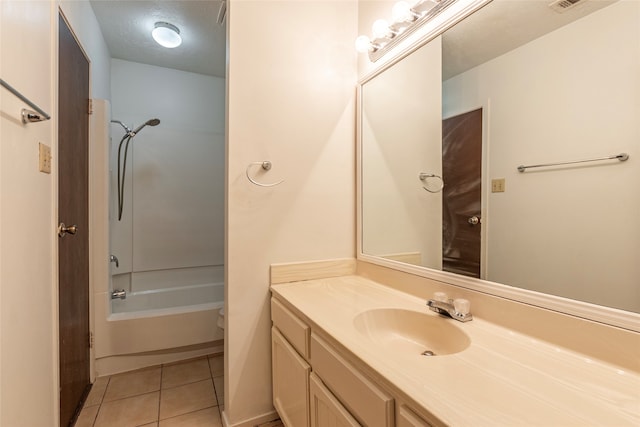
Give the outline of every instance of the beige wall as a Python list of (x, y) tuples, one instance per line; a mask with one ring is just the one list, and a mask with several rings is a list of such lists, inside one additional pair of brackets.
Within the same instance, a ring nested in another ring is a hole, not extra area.
[(56, 138), (54, 133), (56, 112), (55, 31), (57, 27), (57, 12), (54, 2), (3, 0), (0, 4), (0, 77), (19, 90), (54, 118), (50, 121), (23, 125), (18, 117), (24, 104), (6, 90), (0, 87), (0, 357), (0, 426), (47, 427), (53, 425), (58, 416), (57, 391), (57, 308), (56, 275), (57, 237), (54, 232), (55, 222), (56, 173), (49, 175), (38, 172), (38, 142), (53, 147), (55, 169)]
[[(56, 112), (58, 2), (3, 0), (0, 4), (0, 77), (15, 87), (53, 117), (51, 121), (24, 125), (20, 122), (19, 113), (24, 104), (4, 89), (0, 88), (0, 388), (0, 426), (50, 427), (58, 423), (57, 250), (57, 170)], [(81, 41), (92, 59), (92, 68), (106, 69), (94, 63), (105, 59), (105, 45), (86, 23), (93, 13), (87, 2), (65, 2), (62, 7), (74, 27), (83, 24)], [(38, 172), (38, 142), (52, 146), (53, 168), (52, 175)], [(92, 77), (92, 90), (102, 96), (108, 96), (108, 79), (98, 71)], [(86, 40), (92, 48), (87, 49)]]
[[(227, 240), (227, 268), (225, 350), (226, 355), (225, 416), (229, 425), (252, 425), (249, 420), (259, 420), (262, 415), (272, 415), (270, 353), (269, 268), (270, 263), (333, 258), (353, 257), (355, 253), (354, 109), (356, 74), (355, 29), (357, 6), (356, 1), (252, 1), (232, 0), (229, 5), (228, 109)], [(270, 188), (257, 187), (246, 180), (245, 171), (250, 162), (272, 160), (273, 168), (265, 174), (257, 167), (251, 171), (256, 179), (265, 182), (285, 180), (281, 185)]]

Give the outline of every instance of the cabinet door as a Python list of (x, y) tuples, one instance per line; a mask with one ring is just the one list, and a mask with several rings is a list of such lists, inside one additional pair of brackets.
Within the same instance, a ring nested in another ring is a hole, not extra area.
[(322, 383), (316, 375), (312, 373), (310, 377), (310, 399), (311, 421), (311, 427), (360, 427), (360, 425), (341, 404), (337, 399)]
[(286, 427), (309, 427), (309, 379), (310, 367), (305, 361), (286, 340), (276, 328), (272, 328), (272, 365), (273, 387), (273, 404)]

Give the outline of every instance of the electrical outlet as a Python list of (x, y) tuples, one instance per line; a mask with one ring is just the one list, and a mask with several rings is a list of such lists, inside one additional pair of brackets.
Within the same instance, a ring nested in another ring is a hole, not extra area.
[(505, 192), (505, 179), (503, 178), (499, 178), (497, 179), (492, 179), (492, 193), (503, 192)]
[(44, 173), (51, 174), (51, 161), (52, 163), (51, 149), (48, 145), (39, 143), (39, 171)]

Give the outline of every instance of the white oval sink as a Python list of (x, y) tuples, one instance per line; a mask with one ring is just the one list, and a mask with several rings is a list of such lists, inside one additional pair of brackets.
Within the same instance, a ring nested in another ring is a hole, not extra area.
[(463, 351), (469, 346), (471, 341), (467, 334), (443, 318), (425, 313), (400, 309), (375, 309), (360, 313), (354, 319), (354, 325), (360, 333), (375, 343), (381, 345), (395, 353), (432, 356), (453, 354)]

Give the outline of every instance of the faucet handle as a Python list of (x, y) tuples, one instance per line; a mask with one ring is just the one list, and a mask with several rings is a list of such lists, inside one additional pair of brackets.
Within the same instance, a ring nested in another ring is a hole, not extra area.
[(457, 313), (464, 315), (466, 315), (470, 313), (470, 302), (469, 300), (460, 298), (461, 299), (455, 299), (453, 302), (454, 308)]
[(448, 297), (446, 293), (444, 292), (435, 292), (433, 296), (433, 298), (435, 301), (442, 302), (448, 302)]

